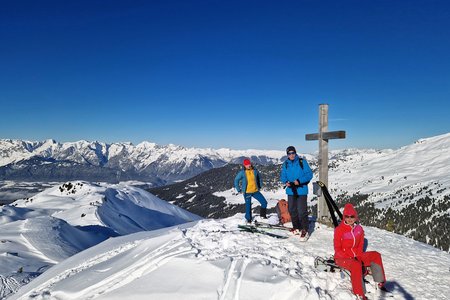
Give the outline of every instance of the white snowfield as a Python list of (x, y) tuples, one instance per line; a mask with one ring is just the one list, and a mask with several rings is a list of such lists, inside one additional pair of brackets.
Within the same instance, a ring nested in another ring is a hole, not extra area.
[[(231, 218), (220, 220), (204, 220), (175, 227), (147, 232), (141, 232), (111, 239), (77, 254), (56, 265), (24, 287), (9, 299), (222, 299), (353, 299), (349, 277), (341, 278), (340, 273), (321, 272), (314, 268), (314, 256), (328, 256), (333, 253), (332, 243), (333, 230), (317, 224), (308, 242), (300, 242), (298, 238), (278, 239), (264, 235), (238, 231), (237, 225), (242, 222), (243, 215), (239, 214)], [(372, 228), (366, 228), (366, 236), (369, 241), (368, 251), (375, 249), (382, 253), (388, 280), (387, 285), (393, 292), (388, 299), (447, 299), (450, 292), (450, 255), (432, 247), (392, 233)], [(378, 292), (370, 283), (367, 287), (369, 299), (378, 299)]]

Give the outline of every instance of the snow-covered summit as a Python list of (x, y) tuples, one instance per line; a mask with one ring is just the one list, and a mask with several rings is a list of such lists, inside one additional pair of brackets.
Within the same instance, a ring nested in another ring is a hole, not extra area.
[[(338, 273), (325, 273), (314, 268), (314, 258), (318, 256), (329, 257), (333, 252), (332, 242), (334, 230), (317, 225), (307, 243), (300, 242), (298, 238), (278, 239), (268, 236), (238, 231), (237, 226), (244, 217), (239, 214), (231, 218), (220, 220), (207, 220), (150, 232), (141, 232), (111, 239), (75, 255), (53, 267), (20, 290), (12, 299), (181, 299), (275, 299), (279, 300), (298, 299), (352, 299), (350, 279)], [(368, 250), (376, 250), (382, 253), (388, 281), (386, 286), (393, 291), (389, 299), (446, 299), (450, 292), (448, 266), (450, 262), (449, 254), (404, 237), (374, 228), (366, 228), (366, 236), (369, 242)], [(374, 285), (367, 284), (368, 299), (378, 299)]]

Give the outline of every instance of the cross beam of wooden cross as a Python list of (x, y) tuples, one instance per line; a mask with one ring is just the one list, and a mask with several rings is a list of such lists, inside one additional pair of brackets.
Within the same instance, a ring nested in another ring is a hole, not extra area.
[[(323, 132), (322, 135), (322, 139), (328, 140), (331, 139), (344, 139), (346, 136), (346, 132), (344, 131), (335, 131), (331, 132)], [(307, 141), (310, 140), (319, 140), (320, 136), (320, 134), (319, 133), (315, 133), (313, 134), (306, 134), (305, 137)]]
[[(328, 186), (328, 139), (343, 139), (347, 136), (345, 131), (336, 131), (328, 132), (328, 104), (319, 104), (319, 133), (307, 134), (305, 136), (306, 141), (315, 140), (319, 140), (319, 155), (318, 159), (319, 169), (319, 180)], [(318, 212), (317, 210), (318, 221), (325, 223), (331, 223), (331, 216), (329, 212), (323, 195), (321, 195), (317, 206)]]

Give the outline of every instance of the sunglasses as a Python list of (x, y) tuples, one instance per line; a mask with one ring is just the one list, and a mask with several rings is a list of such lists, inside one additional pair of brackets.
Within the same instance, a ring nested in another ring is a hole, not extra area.
[(289, 152), (286, 154), (291, 155), (296, 154), (296, 152)]
[(348, 216), (350, 215), (346, 215), (345, 218), (350, 218), (354, 219), (356, 217), (354, 215)]

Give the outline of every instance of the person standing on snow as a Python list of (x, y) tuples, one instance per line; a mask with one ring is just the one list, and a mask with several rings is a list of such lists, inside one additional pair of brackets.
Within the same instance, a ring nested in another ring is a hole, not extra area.
[(357, 224), (358, 218), (357, 213), (352, 204), (348, 203), (344, 207), (343, 216), (344, 220), (340, 224), (335, 230), (334, 235), (334, 247), (335, 251), (334, 258), (337, 265), (350, 271), (353, 293), (361, 299), (368, 299), (365, 295), (363, 280), (363, 267), (370, 267), (374, 281), (378, 282), (378, 286), (381, 290), (386, 291), (385, 284), (386, 280), (381, 255), (378, 251), (363, 252), (364, 240), (364, 231), (361, 225)]
[[(255, 168), (254, 168), (249, 159), (244, 159), (243, 163), (244, 169), (238, 172), (235, 178), (234, 183), (235, 188), (238, 194), (242, 192), (245, 200), (245, 206), (246, 210), (245, 217), (248, 223), (252, 222), (251, 199), (253, 197), (261, 203), (260, 214), (260, 218), (267, 218), (266, 214), (267, 212), (267, 202), (265, 198), (261, 193), (260, 190), (262, 186), (262, 180), (259, 171)], [(242, 190), (240, 184), (242, 181)]]
[(288, 196), (288, 208), (292, 223), (293, 228), (290, 230), (295, 234), (299, 234), (302, 240), (306, 240), (310, 234), (308, 232), (309, 226), (307, 204), (308, 184), (313, 177), (312, 171), (306, 159), (299, 157), (294, 146), (289, 146), (286, 150), (288, 159), (283, 163), (281, 171), (280, 179), (283, 184), (285, 184), (286, 192)]

